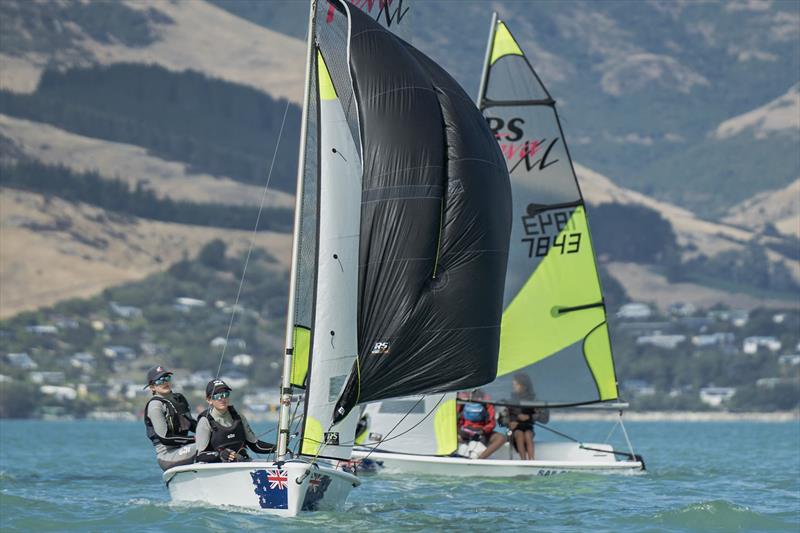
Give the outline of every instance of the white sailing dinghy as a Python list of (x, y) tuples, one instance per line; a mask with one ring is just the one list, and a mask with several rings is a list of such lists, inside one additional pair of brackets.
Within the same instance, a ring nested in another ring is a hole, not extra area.
[[(458, 390), (482, 385), (492, 380), (496, 372), (502, 302), (511, 220), (511, 195), (507, 169), (485, 121), (458, 84), (435, 63), (344, 0), (311, 1), (306, 95), (304, 108), (277, 454), (275, 460), (228, 464), (195, 464), (168, 469), (163, 475), (173, 501), (244, 507), (291, 517), (304, 510), (341, 509), (351, 489), (360, 483), (348, 468), (360, 403), (407, 395)], [(292, 441), (292, 393), (303, 389), (297, 440)]]
[[(458, 451), (456, 395), (384, 401), (364, 408), (368, 428), (353, 453), (355, 459), (367, 458), (391, 471), (454, 476), (472, 475), (497, 477), (543, 475), (567, 471), (639, 472), (645, 468), (642, 458), (635, 454), (622, 421), (617, 385), (603, 299), (584, 204), (552, 98), (507, 27), (493, 15), (477, 104), (496, 136), (509, 170), (512, 187), (513, 217), (497, 376), (484, 390), (496, 406), (553, 408), (583, 406), (603, 407), (620, 410), (619, 423), (629, 450), (616, 450), (608, 444), (570, 442), (536, 442), (534, 460), (521, 460), (508, 442), (487, 460), (453, 456)], [(522, 398), (512, 396), (512, 378), (521, 372), (533, 386), (534, 397)]]

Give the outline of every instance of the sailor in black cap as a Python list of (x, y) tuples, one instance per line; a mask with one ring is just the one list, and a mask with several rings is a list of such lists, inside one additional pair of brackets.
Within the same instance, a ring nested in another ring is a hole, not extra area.
[(150, 369), (147, 374), (147, 387), (153, 393), (144, 410), (144, 420), (148, 437), (155, 447), (159, 466), (164, 470), (180, 465), (193, 463), (196, 453), (195, 439), (188, 432), (196, 430), (196, 422), (192, 417), (188, 402), (182, 394), (173, 392), (171, 386), (171, 380), (173, 373), (163, 366), (159, 365)]
[(206, 385), (206, 394), (209, 409), (203, 412), (198, 418), (196, 434), (197, 462), (219, 462), (250, 461), (249, 456), (244, 448), (248, 447), (253, 452), (262, 454), (274, 452), (274, 445), (258, 439), (243, 415), (239, 414), (229, 401), (231, 389), (225, 382), (219, 379), (213, 379)]

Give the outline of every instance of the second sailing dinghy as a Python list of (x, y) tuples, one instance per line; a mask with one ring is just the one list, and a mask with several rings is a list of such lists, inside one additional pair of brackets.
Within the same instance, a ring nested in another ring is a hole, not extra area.
[[(464, 91), (438, 65), (343, 0), (311, 4), (306, 93), (301, 148), (277, 455), (274, 461), (227, 464), (196, 464), (172, 468), (163, 474), (173, 500), (245, 507), (290, 517), (303, 510), (340, 509), (358, 479), (347, 470), (357, 422), (357, 404), (406, 395), (459, 390), (483, 385), (495, 378), (511, 218), (509, 174), (489, 128)], [(303, 390), (303, 403), (293, 408), (301, 414), (294, 426), (291, 406), (293, 390)]]
[[(540, 410), (580, 406), (590, 406), (620, 409), (617, 385), (605, 310), (584, 204), (555, 108), (555, 103), (507, 27), (493, 15), (478, 103), (495, 135), (508, 166), (512, 189), (513, 215), (497, 377), (483, 391), (497, 410), (536, 408)], [(607, 444), (568, 442), (535, 442), (533, 460), (522, 460), (508, 442), (484, 460), (458, 456), (456, 396), (452, 395), (386, 401), (364, 408), (366, 426), (353, 457), (366, 458), (395, 471), (429, 474), (495, 476), (545, 475), (566, 471), (599, 471), (632, 472), (644, 470), (644, 463), (631, 446), (620, 415), (619, 423), (629, 449), (616, 450)], [(529, 384), (528, 394), (512, 393), (512, 381)], [(547, 427), (540, 425), (537, 438)], [(486, 396), (470, 400), (478, 403)]]

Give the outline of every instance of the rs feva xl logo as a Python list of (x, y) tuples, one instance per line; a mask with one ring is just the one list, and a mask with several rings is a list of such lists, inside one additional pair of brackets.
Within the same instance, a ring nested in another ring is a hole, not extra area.
[(550, 159), (551, 152), (558, 142), (559, 136), (549, 140), (547, 138), (533, 139), (526, 137), (524, 128), (525, 120), (517, 117), (506, 120), (496, 117), (487, 117), (487, 121), (499, 144), (502, 152), (509, 165), (509, 172), (513, 173), (520, 164), (524, 162), (526, 171), (538, 170), (540, 171), (558, 162), (558, 159)]

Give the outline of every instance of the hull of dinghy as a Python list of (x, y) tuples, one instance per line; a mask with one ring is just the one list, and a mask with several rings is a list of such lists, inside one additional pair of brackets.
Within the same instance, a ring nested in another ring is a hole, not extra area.
[(536, 460), (520, 460), (506, 445), (488, 459), (473, 459), (461, 457), (443, 457), (406, 454), (354, 449), (353, 460), (363, 459), (368, 456), (369, 460), (379, 465), (378, 472), (393, 473), (408, 473), (426, 475), (461, 477), (473, 476), (478, 477), (518, 477), (547, 476), (560, 473), (573, 472), (633, 474), (644, 470), (644, 463), (639, 460), (617, 460), (611, 446), (598, 444), (585, 444), (584, 448), (572, 443), (536, 443)]
[(216, 506), (230, 506), (250, 509), (281, 516), (295, 516), (304, 511), (327, 510), (342, 510), (351, 490), (360, 484), (358, 478), (351, 474), (325, 465), (314, 465), (301, 461), (287, 461), (282, 463), (268, 462), (258, 462), (223, 464), (195, 464), (175, 467), (164, 472), (163, 476), (173, 502), (200, 503)]

